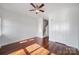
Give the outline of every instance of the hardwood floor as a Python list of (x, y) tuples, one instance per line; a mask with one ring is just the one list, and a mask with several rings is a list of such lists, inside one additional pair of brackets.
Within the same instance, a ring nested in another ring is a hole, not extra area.
[[(50, 51), (50, 54), (65, 55), (79, 55), (79, 53), (78, 49), (68, 46), (67, 45), (56, 42), (54, 42), (48, 41), (48, 37), (42, 39), (37, 37), (32, 38), (28, 39), (27, 39), (17, 42), (3, 46), (2, 47), (0, 51), (0, 55), (6, 55), (10, 54), (10, 53), (21, 49), (25, 49), (25, 47), (29, 46), (35, 43), (36, 43), (45, 48), (49, 51)], [(25, 53), (26, 51), (28, 56), (30, 54), (25, 50)]]
[(3, 46), (2, 47), (0, 51), (0, 55), (6, 55), (14, 51), (16, 51), (23, 48), (23, 49), (28, 46), (33, 44), (36, 43), (42, 46), (47, 48), (45, 44), (42, 43), (42, 39), (37, 37), (35, 37), (33, 38), (27, 39), (17, 42)]

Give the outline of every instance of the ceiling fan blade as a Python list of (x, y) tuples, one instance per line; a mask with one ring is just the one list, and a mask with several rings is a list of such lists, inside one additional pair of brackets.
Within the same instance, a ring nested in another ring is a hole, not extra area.
[(44, 10), (39, 10), (42, 12), (44, 12)]
[(33, 3), (30, 3), (35, 9), (36, 7)]
[(28, 10), (31, 11), (36, 11), (34, 9), (30, 9), (32, 10)]
[(41, 8), (45, 5), (43, 4), (42, 4), (38, 7)]

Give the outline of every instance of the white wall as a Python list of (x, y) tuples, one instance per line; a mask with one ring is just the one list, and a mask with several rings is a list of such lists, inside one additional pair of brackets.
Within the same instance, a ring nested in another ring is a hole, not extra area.
[[(1, 42), (2, 34), (2, 24), (1, 13), (1, 8), (0, 11), (0, 42)], [(0, 48), (1, 46), (1, 45), (0, 43)]]
[[(1, 16), (0, 18), (0, 42), (1, 40)], [(1, 44), (0, 46), (1, 48)]]
[(73, 6), (71, 7), (70, 7), (66, 8), (68, 7), (60, 9), (55, 12), (51, 14), (51, 17), (49, 21), (49, 39), (52, 41), (54, 41), (66, 44), (73, 47), (79, 48), (79, 6)]
[(1, 16), (0, 18), (0, 38), (1, 36)]
[(38, 37), (43, 38), (43, 18), (39, 18), (41, 19), (38, 19), (38, 36), (37, 34)]
[(18, 41), (23, 40), (29, 38), (35, 37), (38, 33), (38, 20), (32, 17), (25, 15), (26, 16), (22, 15), (12, 12), (8, 11), (4, 11), (2, 16), (3, 24), (3, 32), (2, 39), (0, 39), (0, 45), (4, 45), (12, 43)]

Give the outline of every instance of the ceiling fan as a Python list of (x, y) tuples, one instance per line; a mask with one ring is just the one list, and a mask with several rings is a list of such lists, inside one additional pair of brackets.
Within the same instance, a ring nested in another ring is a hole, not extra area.
[(44, 10), (42, 10), (42, 6), (43, 8), (44, 6), (43, 2), (41, 5), (30, 3), (30, 5), (31, 5), (35, 8), (28, 11), (35, 11), (37, 15), (39, 12), (44, 12)]

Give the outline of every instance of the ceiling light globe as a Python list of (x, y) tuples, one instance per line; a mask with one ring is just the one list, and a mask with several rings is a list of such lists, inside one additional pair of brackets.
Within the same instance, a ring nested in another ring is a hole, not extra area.
[(39, 10), (36, 10), (37, 13), (39, 13)]

